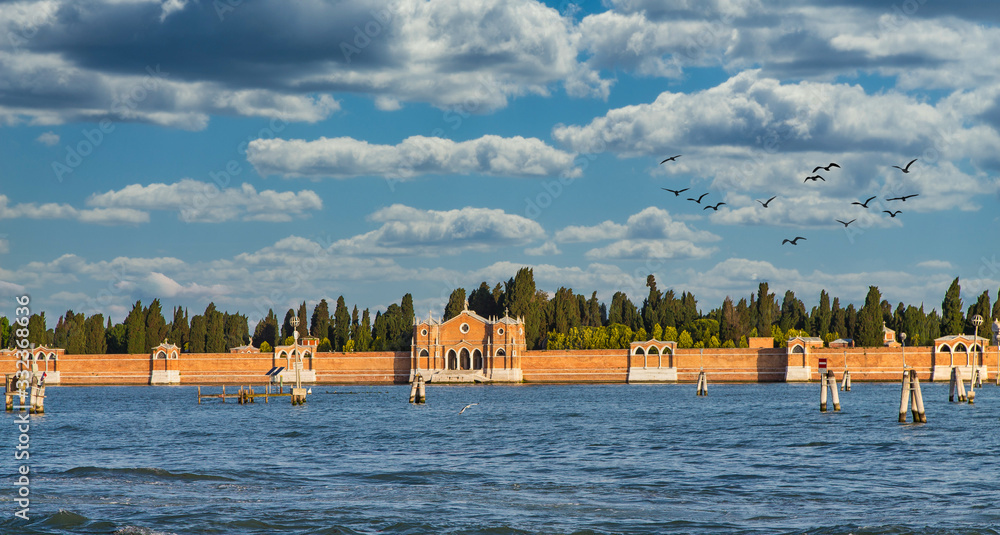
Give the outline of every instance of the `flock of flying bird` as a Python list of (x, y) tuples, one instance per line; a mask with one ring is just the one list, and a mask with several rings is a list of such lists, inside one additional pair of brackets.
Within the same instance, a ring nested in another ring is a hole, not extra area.
[[(818, 174), (819, 169), (829, 173), (834, 168), (841, 168), (837, 163), (832, 162), (825, 166), (817, 166), (812, 171), (812, 175), (805, 178), (803, 182), (815, 182), (819, 180), (826, 181), (824, 177)], [(886, 201), (905, 201), (910, 198), (918, 196), (920, 194), (910, 194), (886, 199)], [(869, 209), (868, 204), (878, 196), (873, 196), (862, 202), (855, 201), (850, 204)], [(913, 159), (904, 166), (891, 166), (905, 173), (910, 173), (910, 166), (918, 159)], [(765, 201), (756, 200), (765, 210), (778, 195), (773, 195)], [(793, 239), (783, 239), (782, 244), (789, 243), (796, 246), (799, 240), (805, 240), (805, 237), (798, 236)], [(672, 193), (677, 197), (682, 193), (689, 190), (690, 188), (675, 190), (667, 188), (660, 188)], [(719, 207), (727, 203), (720, 202), (714, 205), (707, 204), (701, 209), (706, 210), (710, 208), (717, 211)], [(700, 205), (703, 198), (710, 193), (705, 193), (695, 198), (686, 198)], [(674, 161), (683, 155), (676, 155), (660, 161), (660, 165), (669, 162)], [(902, 210), (892, 211), (888, 210), (882, 210), (894, 219)], [(858, 218), (849, 221), (835, 220), (846, 228)]]

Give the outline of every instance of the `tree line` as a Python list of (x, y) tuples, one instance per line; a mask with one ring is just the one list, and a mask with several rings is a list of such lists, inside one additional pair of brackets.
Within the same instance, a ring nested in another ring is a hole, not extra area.
[[(906, 346), (930, 345), (941, 335), (975, 332), (971, 317), (981, 315), (985, 321), (979, 335), (991, 337), (990, 324), (1000, 317), (1000, 298), (992, 306), (989, 291), (984, 291), (965, 311), (958, 277), (951, 283), (941, 304), (941, 311), (900, 303), (894, 306), (872, 285), (861, 308), (842, 306), (839, 299), (821, 290), (818, 304), (810, 309), (789, 289), (779, 301), (766, 282), (760, 283), (757, 292), (736, 300), (727, 296), (720, 305), (703, 314), (693, 293), (660, 289), (653, 275), (647, 277), (648, 294), (638, 306), (622, 292), (615, 292), (609, 305), (598, 301), (596, 291), (587, 296), (561, 286), (552, 296), (536, 287), (532, 268), (522, 268), (510, 279), (492, 286), (485, 282), (468, 294), (463, 287), (453, 290), (442, 314), (446, 321), (467, 308), (486, 318), (508, 316), (524, 319), (526, 344), (530, 349), (626, 349), (631, 342), (652, 338), (677, 341), (680, 348), (747, 347), (749, 337), (772, 336), (780, 346), (793, 336), (816, 336), (828, 343), (836, 338), (850, 338), (860, 347), (883, 346), (883, 325), (907, 335)], [(280, 321), (272, 308), (250, 333), (247, 315), (220, 311), (211, 302), (202, 314), (190, 316), (186, 308), (174, 307), (168, 324), (158, 298), (145, 306), (137, 300), (123, 322), (114, 324), (102, 314), (87, 315), (69, 310), (49, 329), (44, 311), (29, 316), (29, 342), (65, 349), (68, 354), (148, 353), (163, 341), (180, 346), (185, 353), (220, 353), (249, 342), (264, 351), (292, 342), (292, 318), (297, 318), (299, 335), (319, 338), (318, 350), (356, 352), (409, 350), (414, 316), (412, 295), (408, 293), (373, 317), (368, 309), (349, 308), (341, 295), (333, 306), (322, 298), (309, 313), (306, 302), (287, 310)], [(0, 317), (0, 347), (13, 348), (13, 329), (7, 317)]]

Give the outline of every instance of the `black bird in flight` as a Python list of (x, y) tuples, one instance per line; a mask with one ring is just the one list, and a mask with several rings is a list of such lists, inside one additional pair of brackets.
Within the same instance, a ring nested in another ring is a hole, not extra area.
[(815, 182), (817, 179), (825, 181), (825, 179), (821, 176), (817, 174), (817, 175), (810, 176), (805, 178), (804, 182), (811, 180)]
[(907, 195), (894, 198), (888, 198), (887, 201), (889, 201), (900, 200), (905, 202), (907, 198), (918, 196), (920, 194), (909, 194), (911, 195)]
[(900, 211), (894, 211), (896, 212), (886, 211), (885, 210), (882, 212), (887, 213), (893, 218), (900, 213), (902, 212)]
[(759, 200), (756, 201), (760, 203), (761, 203), (763, 207), (767, 208), (769, 203), (774, 199), (776, 198), (776, 195), (770, 198), (765, 202), (763, 202)]
[(661, 165), (669, 161), (676, 161), (676, 157), (677, 158), (683, 155), (677, 155), (669, 158), (667, 158), (660, 162)]
[(724, 202), (720, 202), (715, 205), (708, 205), (703, 208), (703, 210), (705, 210), (711, 208), (716, 211), (717, 211), (719, 206), (727, 204)]
[(708, 193), (704, 193), (696, 199), (692, 198), (687, 198), (687, 200), (696, 202), (696, 203), (700, 204), (704, 196), (708, 195)]
[(824, 167), (825, 166), (818, 166), (814, 168), (812, 172), (815, 173), (820, 169), (824, 169), (824, 170), (829, 172), (831, 169), (831, 167), (835, 167), (840, 168), (839, 164), (833, 163), (831, 162), (830, 164)]
[(905, 167), (893, 166), (892, 167), (899, 169), (904, 173), (909, 173), (909, 167), (918, 159), (914, 159), (907, 163)]
[(796, 237), (793, 239), (784, 239), (781, 244), (790, 243), (793, 245), (797, 245), (797, 241), (801, 239), (801, 240), (805, 240), (807, 238), (801, 237)]
[(679, 194), (691, 188), (686, 188), (679, 190), (674, 190), (666, 188), (661, 188), (661, 189), (674, 193), (675, 196), (679, 196)]
[(869, 198), (863, 203), (861, 203), (856, 201), (851, 203), (852, 204), (860, 205), (861, 206), (865, 208), (868, 208), (868, 203), (872, 200), (876, 198), (876, 196), (873, 196)]
[(840, 220), (834, 220), (837, 221), (839, 223), (843, 224), (845, 227), (845, 228), (850, 224), (857, 220), (855, 219), (853, 219), (847, 222), (844, 222)]

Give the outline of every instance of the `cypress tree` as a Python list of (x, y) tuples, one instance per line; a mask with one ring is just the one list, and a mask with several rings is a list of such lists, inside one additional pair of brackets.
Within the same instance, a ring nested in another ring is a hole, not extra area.
[(756, 328), (758, 333), (762, 336), (766, 336), (766, 334), (771, 332), (771, 326), (774, 322), (774, 311), (776, 307), (775, 294), (768, 292), (768, 282), (761, 282), (759, 284), (756, 302), (757, 306), (757, 319)]
[(126, 350), (128, 354), (139, 354), (146, 353), (145, 316), (145, 312), (140, 301), (136, 301), (132, 309), (126, 318), (125, 322), (126, 332)]
[(350, 313), (347, 308), (343, 296), (339, 296), (337, 300), (334, 317), (334, 331), (335, 337), (330, 339), (335, 351), (342, 351), (345, 345), (350, 338)]
[(648, 274), (646, 284), (649, 289), (649, 293), (643, 303), (641, 313), (643, 324), (647, 331), (651, 331), (654, 325), (660, 322), (658, 311), (662, 297), (662, 293), (657, 289), (657, 285), (653, 274)]
[(205, 316), (197, 315), (191, 318), (190, 325), (190, 339), (188, 347), (188, 351), (192, 353), (206, 353), (207, 329)]
[(305, 300), (300, 305), (297, 316), (299, 320), (299, 324), (297, 329), (300, 338), (304, 337), (309, 335), (309, 319)]
[(323, 298), (314, 308), (309, 325), (309, 331), (312, 337), (324, 338), (328, 336), (331, 319), (327, 301)]
[(975, 331), (975, 326), (972, 322), (973, 316), (980, 315), (983, 319), (983, 324), (979, 328), (979, 335), (988, 338), (990, 334), (983, 334), (991, 332), (991, 321), (989, 321), (991, 316), (991, 306), (989, 292), (985, 290), (978, 298), (976, 302), (969, 307), (966, 316), (966, 321), (965, 332), (972, 335)]
[(832, 312), (829, 295), (825, 290), (821, 290), (819, 303), (813, 324), (813, 331), (820, 337), (824, 337), (829, 333), (832, 320)]
[(884, 345), (883, 317), (880, 292), (876, 286), (870, 286), (866, 299), (865, 304), (859, 313), (859, 333), (857, 341), (857, 345), (864, 347), (878, 347)]
[(106, 354), (108, 351), (103, 314), (96, 314), (86, 319), (84, 324), (85, 336), (85, 352), (88, 354)]
[(217, 310), (214, 302), (210, 302), (204, 313), (206, 331), (205, 348), (205, 353), (221, 353), (226, 352), (225, 325), (225, 318), (222, 312)]
[(831, 308), (831, 322), (829, 330), (830, 332), (834, 332), (839, 338), (849, 338), (846, 325), (846, 315), (844, 310), (840, 306), (839, 298), (834, 298)]
[(466, 293), (465, 288), (458, 288), (453, 290), (445, 307), (443, 313), (443, 321), (446, 321), (460, 314), (463, 310), (465, 305)]
[(468, 296), (469, 308), (485, 318), (498, 317), (502, 315), (502, 310), (496, 301), (496, 299), (488, 284), (484, 281), (481, 285)]
[(276, 339), (279, 333), (278, 320), (272, 309), (268, 309), (268, 315), (259, 322), (255, 328), (253, 339), (253, 344), (258, 347), (262, 347), (263, 342), (267, 342), (273, 348), (276, 344)]
[(369, 310), (365, 308), (362, 314), (361, 325), (359, 331), (358, 339), (355, 344), (357, 351), (370, 351), (372, 348), (372, 328)]
[(721, 309), (720, 334), (719, 339), (723, 341), (738, 341), (740, 335), (739, 328), (739, 319), (731, 298), (727, 296), (724, 301)]
[(962, 303), (960, 292), (959, 278), (957, 276), (949, 287), (942, 302), (941, 329), (946, 335), (961, 334), (963, 330)]
[(167, 328), (165, 320), (162, 313), (161, 305), (158, 299), (154, 299), (146, 310), (145, 325), (146, 342), (145, 342), (146, 352), (151, 352), (153, 347), (157, 346), (167, 338)]
[(291, 318), (295, 317), (295, 313), (293, 309), (289, 308), (286, 312), (285, 316), (282, 323), (280, 336), (280, 340), (277, 340), (277, 345), (284, 345), (284, 340), (291, 336), (292, 336)]

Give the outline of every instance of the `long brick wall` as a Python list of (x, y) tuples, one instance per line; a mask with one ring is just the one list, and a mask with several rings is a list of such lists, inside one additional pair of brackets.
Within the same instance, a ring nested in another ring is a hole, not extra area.
[[(789, 353), (784, 348), (738, 349), (678, 349), (675, 355), (664, 355), (661, 363), (656, 356), (647, 356), (646, 367), (675, 367), (678, 381), (694, 381), (703, 368), (714, 382), (779, 382), (785, 380), (786, 370), (809, 366), (809, 380), (818, 380), (818, 360), (826, 357), (828, 367), (840, 374), (848, 368), (856, 381), (892, 381), (898, 379), (904, 363), (917, 371), (922, 379), (929, 380), (935, 367), (946, 367), (952, 364), (950, 354), (936, 354), (931, 347), (897, 348), (812, 349), (805, 354)], [(642, 356), (630, 356), (627, 350), (568, 350), (564, 351), (526, 351), (519, 356), (524, 382), (547, 383), (624, 383), (628, 377), (629, 366), (643, 367)], [(409, 378), (410, 352), (333, 353), (324, 352), (304, 361), (305, 370), (314, 370), (317, 383), (404, 384)], [(260, 384), (267, 381), (265, 373), (275, 364), (271, 354), (251, 353), (221, 353), (217, 354), (181, 354), (178, 359), (166, 363), (161, 359), (154, 362), (158, 370), (166, 366), (179, 372), (181, 384)], [(50, 369), (59, 369), (61, 385), (149, 384), (154, 363), (149, 354), (117, 355), (64, 355), (55, 363), (49, 362)], [(1000, 355), (995, 346), (987, 348), (984, 359), (989, 371), (988, 378), (994, 377)], [(12, 374), (16, 368), (13, 354), (1, 357), (0, 369)], [(965, 354), (954, 356), (954, 365), (966, 366)]]

